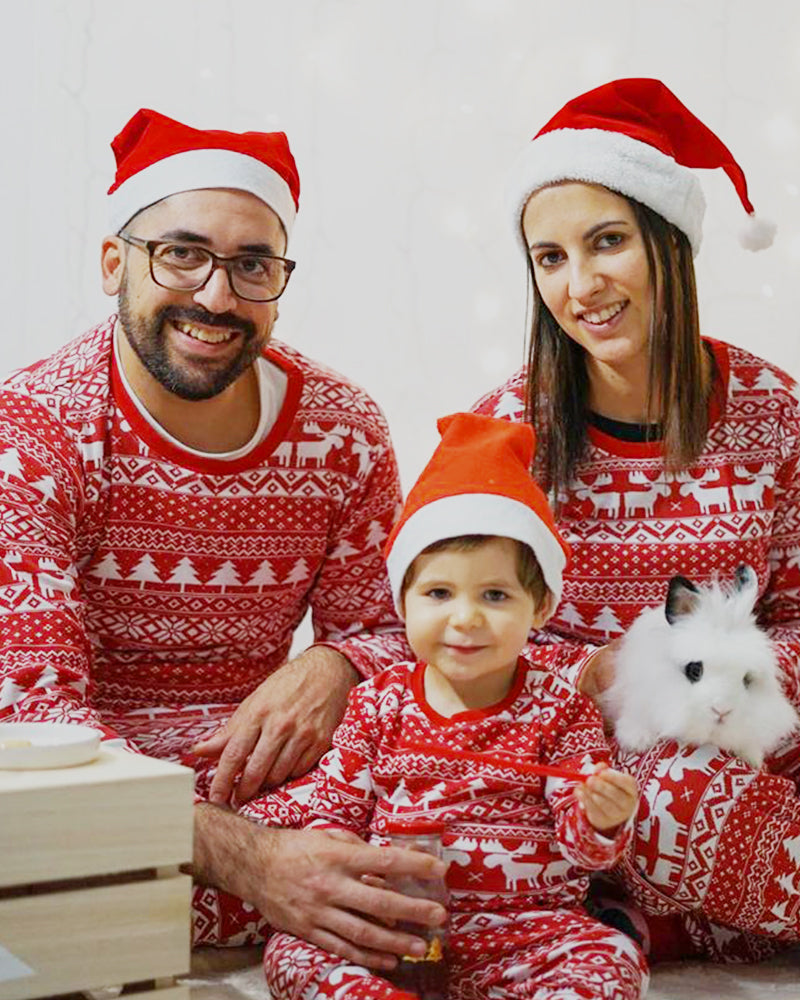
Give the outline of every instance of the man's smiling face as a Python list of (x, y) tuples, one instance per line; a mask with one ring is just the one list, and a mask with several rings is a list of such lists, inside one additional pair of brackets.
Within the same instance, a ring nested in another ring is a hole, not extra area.
[[(233, 294), (225, 268), (216, 268), (203, 288), (192, 291), (175, 291), (160, 287), (151, 279), (147, 251), (122, 243), (124, 258), (118, 289), (120, 321), (129, 344), (148, 373), (167, 390), (185, 400), (210, 399), (223, 391), (254, 363), (269, 340), (277, 314), (277, 302), (258, 303), (244, 300)], [(145, 240), (164, 240), (201, 246), (223, 256), (255, 252), (284, 255), (287, 239), (276, 213), (254, 195), (237, 190), (213, 189), (184, 192), (168, 197), (138, 214), (125, 228), (125, 232)]]

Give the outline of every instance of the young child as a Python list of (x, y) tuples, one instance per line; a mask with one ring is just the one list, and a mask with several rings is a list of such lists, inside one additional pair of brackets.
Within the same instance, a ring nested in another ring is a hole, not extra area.
[[(594, 920), (583, 909), (590, 871), (613, 866), (626, 846), (637, 801), (635, 780), (608, 767), (608, 749), (595, 705), (548, 671), (560, 648), (546, 646), (531, 664), (519, 658), (532, 627), (541, 627), (558, 603), (567, 548), (558, 535), (544, 495), (529, 475), (534, 447), (532, 428), (464, 412), (439, 421), (442, 441), (411, 493), (386, 547), (389, 576), (417, 663), (399, 663), (355, 688), (330, 752), (300, 785), (308, 826), (349, 830), (374, 843), (383, 843), (396, 821), (434, 820), (442, 826), (450, 904), (448, 967), (450, 997), (639, 998), (648, 983), (644, 957), (629, 937)], [(310, 1000), (315, 997), (399, 998), (408, 996), (384, 978), (285, 933), (277, 933), (266, 944), (265, 971), (274, 1000)], [(254, 805), (251, 815), (277, 823), (291, 814), (285, 790)], [(545, 777), (535, 770), (544, 764), (576, 776)]]

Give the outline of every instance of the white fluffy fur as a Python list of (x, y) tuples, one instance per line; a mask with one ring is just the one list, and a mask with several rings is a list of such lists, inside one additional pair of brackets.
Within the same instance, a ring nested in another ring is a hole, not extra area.
[(530, 195), (538, 189), (565, 179), (599, 184), (644, 203), (684, 232), (689, 239), (694, 255), (698, 252), (702, 237), (702, 224), (706, 203), (700, 183), (693, 171), (648, 143), (634, 139), (624, 133), (603, 129), (562, 129), (551, 130), (529, 142), (511, 169), (506, 182), (506, 201), (516, 236), (521, 239), (520, 218)]
[(777, 228), (774, 222), (753, 216), (748, 216), (739, 233), (739, 242), (746, 249), (756, 251), (770, 247), (773, 243)]
[[(754, 622), (753, 607), (757, 594), (756, 576), (748, 567), (749, 575), (741, 590), (713, 584), (699, 589), (689, 612), (668, 623), (664, 606), (643, 611), (624, 637), (616, 663), (615, 681), (603, 696), (604, 708), (614, 722), (616, 737), (622, 749), (643, 751), (662, 739), (674, 739), (686, 744), (713, 744), (757, 766), (798, 724), (797, 714), (781, 690), (777, 675), (777, 660), (770, 641)], [(697, 682), (691, 684), (683, 669), (689, 661), (702, 661), (704, 674)], [(730, 712), (721, 723), (714, 711)], [(750, 679), (748, 688), (743, 682), (746, 675)]]

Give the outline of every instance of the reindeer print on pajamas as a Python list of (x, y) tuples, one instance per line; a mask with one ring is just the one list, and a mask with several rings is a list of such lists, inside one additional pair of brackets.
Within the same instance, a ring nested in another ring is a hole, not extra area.
[[(455, 1000), (478, 996), (509, 997), (638, 998), (647, 984), (644, 958), (631, 938), (590, 918), (583, 907), (590, 871), (612, 867), (629, 841), (629, 824), (607, 837), (590, 826), (574, 795), (575, 781), (533, 776), (525, 765), (550, 764), (585, 773), (610, 758), (599, 712), (589, 700), (554, 675), (552, 667), (563, 651), (549, 648), (534, 665), (521, 659), (510, 693), (496, 705), (443, 718), (428, 704), (424, 692), (424, 664), (398, 664), (354, 689), (345, 719), (335, 734), (333, 747), (310, 777), (246, 807), (247, 814), (263, 822), (349, 830), (375, 844), (384, 844), (392, 821), (426, 819), (443, 823), (450, 895), (449, 996)], [(265, 955), (267, 979), (274, 1000), (311, 1000), (315, 997), (399, 997), (396, 987), (365, 968), (350, 966), (321, 949), (282, 933), (269, 939)]]
[[(566, 644), (575, 651), (564, 677), (576, 684), (584, 655), (624, 634), (644, 608), (661, 605), (671, 577), (679, 573), (702, 585), (731, 576), (740, 564), (751, 565), (759, 578), (756, 620), (774, 643), (785, 693), (800, 711), (800, 387), (788, 374), (739, 347), (708, 338), (703, 342), (713, 360), (719, 383), (709, 399), (709, 427), (705, 446), (690, 467), (671, 475), (666, 472), (660, 440), (625, 441), (593, 425), (572, 487), (562, 494), (557, 527), (572, 547), (561, 602), (544, 630), (535, 635), (536, 644)], [(647, 916), (679, 918), (694, 951), (718, 961), (759, 960), (800, 939), (800, 878), (791, 845), (800, 842), (800, 729), (758, 769), (716, 748), (679, 747), (674, 741), (662, 742), (645, 753), (615, 754), (615, 765), (635, 775), (641, 792), (639, 815), (631, 846), (617, 872), (628, 895)], [(475, 405), (476, 413), (524, 420), (526, 374), (522, 370)]]

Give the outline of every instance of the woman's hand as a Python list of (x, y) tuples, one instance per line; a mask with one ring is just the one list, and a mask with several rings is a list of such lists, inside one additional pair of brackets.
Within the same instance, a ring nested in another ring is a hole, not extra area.
[(609, 687), (614, 680), (615, 672), (615, 659), (621, 641), (619, 637), (599, 648), (587, 661), (578, 680), (578, 689), (602, 708), (598, 696)]

